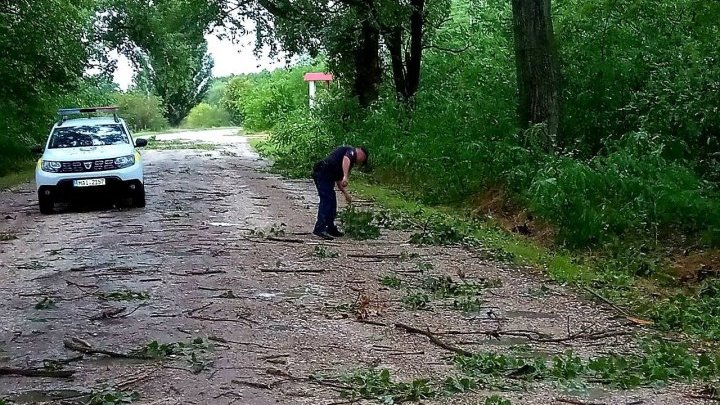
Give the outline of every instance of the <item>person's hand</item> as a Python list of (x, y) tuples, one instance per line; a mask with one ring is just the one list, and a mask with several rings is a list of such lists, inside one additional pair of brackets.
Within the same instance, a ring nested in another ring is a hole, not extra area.
[(345, 177), (341, 180), (340, 186), (344, 189), (348, 186), (348, 179), (349, 178)]

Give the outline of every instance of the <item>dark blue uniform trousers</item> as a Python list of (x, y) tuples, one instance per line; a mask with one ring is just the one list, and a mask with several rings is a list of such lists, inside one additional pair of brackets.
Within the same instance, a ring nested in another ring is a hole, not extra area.
[(335, 220), (337, 209), (337, 202), (335, 190), (335, 183), (329, 175), (321, 171), (313, 173), (313, 177), (318, 193), (320, 200), (316, 225), (315, 224), (314, 232), (324, 232), (336, 230)]

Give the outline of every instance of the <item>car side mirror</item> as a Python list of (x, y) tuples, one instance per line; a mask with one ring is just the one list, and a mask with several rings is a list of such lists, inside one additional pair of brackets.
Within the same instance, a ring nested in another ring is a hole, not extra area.
[(136, 139), (135, 144), (136, 147), (144, 147), (148, 145), (148, 143), (147, 139), (139, 138), (140, 139)]
[(31, 147), (31, 151), (33, 154), (37, 154), (39, 155), (44, 153), (44, 147), (41, 145), (35, 145)]

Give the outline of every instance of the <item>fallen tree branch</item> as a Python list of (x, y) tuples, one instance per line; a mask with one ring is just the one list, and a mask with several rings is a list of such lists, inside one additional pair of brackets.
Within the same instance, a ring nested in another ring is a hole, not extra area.
[(559, 402), (564, 403), (576, 405), (607, 405), (603, 403), (587, 402), (583, 402), (578, 400), (566, 398), (557, 398), (556, 397), (555, 402)]
[(115, 385), (115, 389), (124, 389), (135, 384), (146, 381), (153, 378), (156, 374), (153, 372), (149, 372), (140, 375), (129, 378), (129, 379)]
[(272, 350), (278, 350), (277, 348), (263, 345), (257, 343), (251, 342), (246, 342), (234, 341), (228, 340), (224, 338), (215, 336), (209, 336), (208, 339), (209, 340), (221, 343), (228, 344), (255, 346), (261, 348)]
[(599, 294), (599, 293), (588, 287), (583, 287), (584, 291), (588, 292), (608, 305), (612, 307), (612, 308), (626, 316), (630, 316), (629, 312), (613, 303), (608, 299)]
[(74, 338), (66, 339), (62, 342), (67, 349), (87, 354), (101, 354), (106, 355), (110, 357), (117, 358), (143, 358), (141, 357), (135, 356), (124, 353), (121, 353), (103, 349), (94, 348), (86, 342), (78, 338)]
[(534, 339), (530, 338), (530, 340), (546, 343), (553, 342), (563, 342), (571, 340), (598, 340), (606, 338), (629, 335), (631, 333), (624, 331), (600, 331), (602, 332), (586, 333), (579, 333), (563, 338)]
[(76, 283), (66, 279), (63, 280), (68, 284), (68, 285), (77, 287), (78, 288), (81, 290), (90, 289), (96, 289), (100, 288), (96, 285), (85, 285)]
[(220, 274), (224, 274), (227, 272), (223, 270), (209, 270), (207, 271), (193, 271), (182, 273), (176, 273), (172, 272), (168, 274), (178, 276), (188, 276), (205, 275)]
[(720, 402), (720, 397), (710, 395), (696, 394), (685, 394), (685, 397), (693, 399), (698, 399), (705, 400), (716, 401)]
[(184, 312), (189, 316), (195, 315), (193, 314), (196, 312), (198, 312), (214, 304), (211, 302), (197, 308), (191, 309)]
[(372, 325), (385, 327), (389, 325), (386, 324), (381, 322), (372, 321), (372, 320), (358, 318), (357, 321), (361, 323), (370, 324)]
[(248, 386), (250, 387), (270, 390), (271, 389), (275, 386), (281, 383), (284, 380), (280, 380), (269, 383), (263, 383), (251, 381), (238, 380), (235, 379), (230, 381), (235, 384)]
[(269, 236), (266, 239), (270, 241), (281, 242), (293, 243), (297, 243), (300, 244), (305, 243), (305, 241), (300, 239), (284, 238)]
[(0, 367), (0, 376), (5, 375), (16, 375), (28, 377), (40, 377), (63, 378), (68, 378), (72, 377), (75, 371), (71, 370), (52, 370), (41, 368), (22, 368), (4, 367)]
[(148, 304), (144, 303), (139, 305), (131, 311), (121, 316), (116, 317), (119, 318), (123, 318), (127, 317), (131, 315), (135, 312), (140, 308)]
[(351, 258), (364, 258), (385, 259), (398, 259), (402, 257), (402, 255), (398, 254), (348, 254), (347, 256)]
[(253, 324), (258, 324), (258, 322), (248, 318), (239, 315), (237, 319), (224, 318), (220, 318), (208, 317), (196, 315), (188, 316), (188, 318), (199, 320), (209, 321), (214, 322), (231, 322), (238, 323), (247, 322)]
[(400, 323), (396, 323), (395, 327), (402, 329), (410, 333), (420, 334), (429, 338), (432, 343), (446, 350), (451, 351), (464, 356), (471, 357), (472, 353), (463, 349), (455, 347), (446, 343), (442, 341), (429, 331), (422, 330), (411, 326)]
[(126, 307), (121, 307), (119, 308), (113, 308), (106, 310), (103, 311), (98, 315), (91, 317), (90, 320), (98, 320), (115, 318), (118, 315), (123, 312), (128, 308)]
[(266, 273), (322, 273), (326, 271), (323, 269), (298, 269), (294, 270), (272, 269), (260, 269), (261, 272)]

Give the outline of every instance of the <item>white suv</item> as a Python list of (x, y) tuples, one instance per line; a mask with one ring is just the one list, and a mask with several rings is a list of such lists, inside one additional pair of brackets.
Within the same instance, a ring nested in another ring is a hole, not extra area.
[[(117, 116), (117, 109), (113, 107), (100, 107), (96, 108), (68, 109), (59, 110), (60, 119), (53, 127), (36, 169), (36, 180), (40, 210), (45, 215), (53, 212), (55, 202), (68, 200), (72, 197), (90, 191), (108, 191), (115, 196), (131, 199), (134, 207), (145, 207), (145, 197), (143, 167), (140, 155), (135, 148), (148, 145), (144, 138), (134, 141), (124, 121)], [(67, 119), (72, 115), (100, 112), (110, 112), (113, 116)]]

